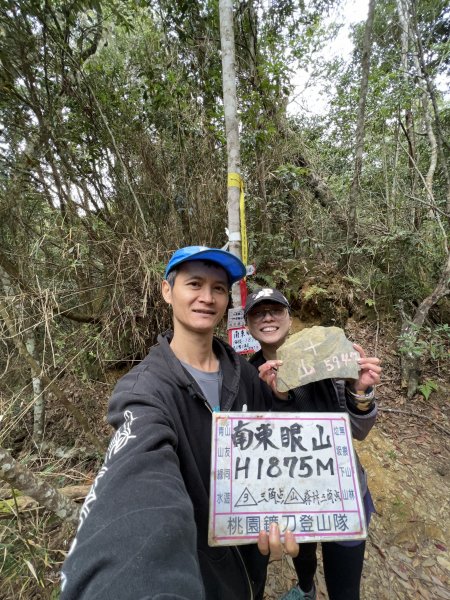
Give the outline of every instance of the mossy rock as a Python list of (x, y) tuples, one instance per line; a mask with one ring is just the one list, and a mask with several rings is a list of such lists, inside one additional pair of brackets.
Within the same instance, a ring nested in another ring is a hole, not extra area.
[(348, 290), (341, 282), (334, 282), (328, 283), (324, 281), (316, 280), (311, 280), (304, 283), (300, 290), (299, 299), (297, 303), (297, 313), (302, 321), (315, 323), (325, 326), (336, 326), (344, 328), (347, 321), (351, 313), (351, 300)]

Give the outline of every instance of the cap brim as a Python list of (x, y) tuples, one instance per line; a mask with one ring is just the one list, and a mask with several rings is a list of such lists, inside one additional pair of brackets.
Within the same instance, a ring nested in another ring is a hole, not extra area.
[(222, 267), (226, 272), (231, 284), (236, 282), (246, 276), (246, 268), (242, 261), (236, 256), (227, 251), (213, 248), (205, 248), (205, 249), (189, 255), (175, 263), (171, 269), (185, 262), (199, 260), (208, 260)]
[(274, 298), (266, 297), (256, 298), (253, 302), (251, 302), (247, 305), (244, 310), (244, 317), (246, 317), (251, 310), (256, 306), (263, 303), (276, 304), (280, 305), (286, 308), (290, 309), (290, 306), (287, 300), (283, 300)]

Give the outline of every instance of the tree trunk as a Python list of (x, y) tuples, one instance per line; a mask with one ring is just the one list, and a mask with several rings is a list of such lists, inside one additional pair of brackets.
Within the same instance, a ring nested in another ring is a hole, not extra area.
[(77, 524), (79, 516), (79, 507), (57, 490), (44, 481), (40, 479), (33, 473), (26, 469), (7, 452), (4, 448), (0, 447), (0, 478), (10, 484), (13, 488), (17, 489), (36, 500), (45, 508), (56, 514), (61, 519)]
[[(33, 432), (32, 436), (33, 440), (37, 445), (41, 444), (44, 438), (45, 416), (45, 395), (42, 383), (41, 378), (36, 376), (32, 370), (32, 382), (34, 402), (33, 417)], [(32, 357), (36, 360), (36, 347), (34, 331), (30, 329), (27, 333), (25, 345), (27, 350)]]
[(399, 176), (397, 167), (399, 162), (400, 150), (400, 126), (397, 125), (395, 133), (395, 149), (393, 166), (392, 171), (392, 178), (391, 193), (390, 195), (391, 201), (388, 206), (387, 219), (388, 229), (390, 230), (397, 225), (397, 221), (399, 190), (398, 182)]
[(433, 108), (434, 114), (434, 121), (436, 133), (437, 149), (438, 150), (442, 169), (446, 183), (447, 191), (446, 190), (447, 202), (447, 213), (450, 214), (450, 175), (444, 150), (444, 145), (448, 145), (445, 140), (441, 123), (437, 101), (435, 85), (428, 71), (424, 56), (424, 52), (420, 35), (417, 24), (417, 17), (415, 7), (415, 2), (411, 2), (412, 19), (415, 37), (417, 52), (417, 58), (419, 62), (421, 70), (421, 74), (424, 79)]
[[(400, 25), (401, 35), (401, 74), (406, 86), (408, 85), (409, 73), (409, 59), (410, 37), (411, 32), (408, 5), (408, 0), (397, 0), (397, 12)], [(415, 195), (415, 186), (417, 178), (416, 167), (417, 158), (416, 155), (416, 144), (414, 126), (414, 117), (409, 100), (408, 105), (405, 110), (405, 124), (402, 128), (407, 140), (408, 146), (408, 162), (410, 178), (410, 193), (413, 198)], [(407, 208), (406, 221), (411, 223), (411, 227), (419, 227), (421, 219), (421, 207), (414, 206), (414, 211)]]
[[(264, 99), (264, 93), (261, 89), (260, 84), (260, 77), (258, 71), (258, 14), (254, 6), (253, 0), (247, 0), (245, 12), (247, 12), (248, 18), (248, 36), (246, 46), (248, 53), (249, 75), (254, 90), (257, 90), (261, 98)], [(256, 137), (255, 152), (256, 171), (259, 197), (258, 207), (259, 206), (258, 214), (261, 225), (261, 232), (265, 234), (270, 234), (271, 230), (270, 211), (267, 210), (266, 169), (265, 154), (265, 144), (261, 142), (257, 133)], [(262, 131), (264, 127), (263, 119), (260, 114), (256, 118), (255, 128), (258, 132)]]
[[(439, 281), (434, 290), (430, 295), (421, 302), (412, 320), (403, 319), (402, 332), (402, 337), (407, 337), (409, 344), (414, 344), (418, 337), (421, 328), (427, 316), (430, 309), (442, 298), (450, 293), (450, 253), (448, 253), (446, 263)], [(407, 388), (407, 397), (411, 398), (417, 390), (419, 375), (419, 358), (415, 357), (411, 354), (403, 355), (401, 368), (402, 374), (402, 385)]]
[[(426, 86), (419, 77), (419, 85), (421, 88), (421, 100), (423, 111), (423, 116), (430, 147), (430, 161), (427, 173), (425, 179), (425, 192), (432, 206), (434, 206), (433, 183), (435, 170), (436, 170), (438, 155), (438, 144), (432, 126), (432, 120), (429, 109), (429, 100), (427, 94)], [(413, 53), (413, 58), (417, 73), (421, 73), (421, 67), (416, 53)], [(431, 218), (435, 218), (435, 212), (431, 206), (429, 211), (429, 215)]]
[[(432, 120), (429, 108), (429, 100), (427, 92), (427, 85), (423, 78), (422, 67), (418, 57), (418, 52), (414, 51), (410, 52), (410, 48), (414, 49), (418, 45), (415, 37), (408, 0), (397, 0), (397, 9), (401, 30), (402, 52), (402, 59), (401, 63), (403, 75), (406, 83), (410, 76), (409, 71), (408, 56), (411, 55), (417, 76), (417, 84), (421, 90), (421, 101), (423, 112), (423, 117), (426, 131), (430, 146), (430, 162), (424, 182), (425, 192), (432, 206), (429, 210), (429, 218), (435, 218), (435, 212), (432, 207), (434, 203), (433, 190), (433, 179), (437, 164), (438, 147), (436, 138), (432, 126)], [(417, 179), (417, 158), (414, 137), (414, 128), (409, 126), (408, 114), (412, 114), (410, 109), (407, 109), (406, 129), (409, 147), (409, 160), (412, 183), (411, 188), (411, 195), (414, 199), (416, 195), (415, 183)], [(423, 209), (417, 205), (413, 211), (415, 216), (414, 221), (417, 230), (420, 226)]]
[(362, 170), (365, 129), (365, 111), (367, 96), (370, 67), (370, 60), (372, 41), (372, 35), (375, 7), (375, 0), (370, 0), (369, 5), (368, 17), (366, 22), (361, 63), (362, 73), (359, 98), (356, 133), (355, 148), (355, 161), (354, 174), (350, 189), (349, 200), (348, 237), (349, 245), (356, 243), (357, 239), (356, 230), (356, 216), (357, 208), (360, 192), (360, 178)]
[[(239, 127), (237, 113), (236, 80), (233, 16), (233, 0), (219, 0), (220, 29), (222, 60), (223, 99), (224, 104), (225, 124), (227, 143), (228, 175), (237, 173), (240, 177), (241, 170), (239, 136)], [(240, 221), (240, 186), (228, 184), (228, 214), (229, 248), (231, 253), (241, 258), (242, 252)], [(239, 284), (234, 284), (232, 291), (233, 307), (241, 307), (241, 298)]]

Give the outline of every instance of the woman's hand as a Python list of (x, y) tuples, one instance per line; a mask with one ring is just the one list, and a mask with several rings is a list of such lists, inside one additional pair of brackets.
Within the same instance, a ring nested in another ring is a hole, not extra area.
[(280, 531), (277, 523), (271, 523), (269, 533), (263, 530), (259, 532), (258, 543), (258, 548), (262, 555), (270, 555), (271, 560), (278, 560), (282, 558), (283, 554), (287, 554), (295, 558), (299, 552), (299, 544), (295, 541), (295, 537), (292, 531), (286, 531), (284, 546), (281, 541)]
[(269, 360), (259, 367), (259, 375), (261, 379), (267, 383), (277, 397), (282, 400), (288, 400), (288, 392), (278, 392), (276, 385), (276, 379), (278, 367), (282, 365), (284, 361), (278, 360)]
[(359, 352), (360, 356), (358, 363), (360, 367), (359, 376), (357, 380), (352, 380), (350, 384), (354, 392), (365, 392), (369, 387), (373, 387), (380, 382), (381, 378), (380, 377), (382, 371), (382, 367), (380, 365), (380, 359), (376, 357), (367, 357), (362, 347), (357, 344), (353, 344), (353, 347)]

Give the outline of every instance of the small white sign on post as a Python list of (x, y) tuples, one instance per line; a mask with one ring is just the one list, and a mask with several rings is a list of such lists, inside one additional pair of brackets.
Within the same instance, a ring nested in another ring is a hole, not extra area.
[(349, 417), (346, 413), (218, 413), (213, 413), (209, 528), (209, 546), (256, 543), (260, 529), (268, 531), (272, 522), (278, 522), (283, 540), (285, 531), (292, 530), (297, 542), (314, 541), (336, 541), (365, 539), (367, 534), (363, 503), (359, 485)]
[(253, 353), (259, 350), (260, 346), (259, 342), (252, 337), (245, 327), (234, 328), (228, 329), (228, 339), (229, 343), (236, 352), (240, 354), (246, 354)]
[(241, 308), (232, 308), (228, 310), (227, 319), (227, 329), (238, 328), (245, 327), (244, 308), (240, 307)]

